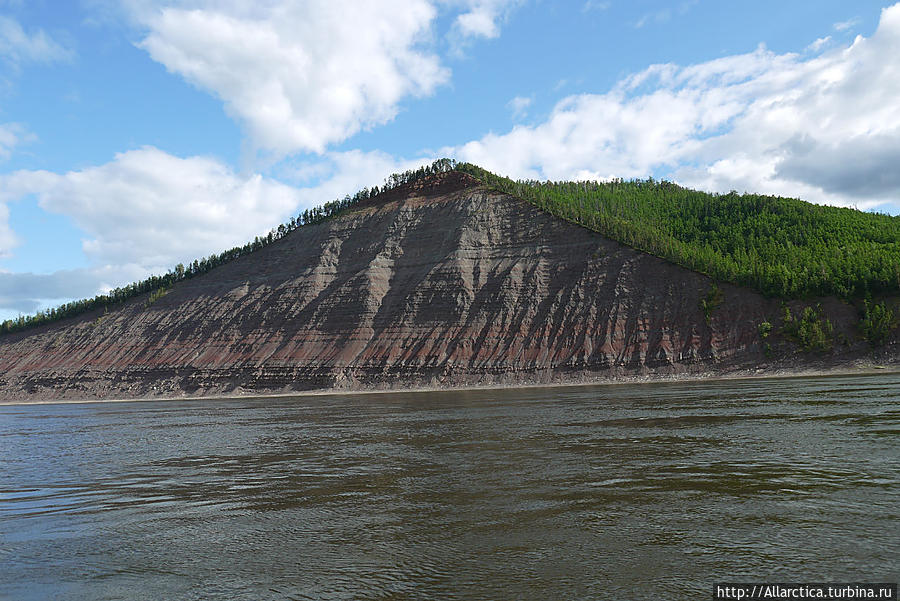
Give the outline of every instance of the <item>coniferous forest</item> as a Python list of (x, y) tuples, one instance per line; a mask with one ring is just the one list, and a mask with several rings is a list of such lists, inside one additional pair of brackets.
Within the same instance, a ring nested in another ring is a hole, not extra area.
[(562, 182), (513, 181), (467, 163), (456, 167), (499, 190), (524, 199), (553, 214), (596, 231), (605, 236), (720, 280), (755, 289), (768, 296), (790, 298), (836, 295), (845, 299), (900, 292), (900, 218), (850, 209), (816, 205), (795, 199), (749, 194), (712, 194), (688, 189), (666, 181), (653, 180)]
[(305, 211), (250, 243), (176, 267), (164, 275), (151, 277), (93, 297), (0, 323), (0, 333), (12, 332), (122, 303), (131, 298), (148, 293), (148, 305), (179, 281), (199, 276), (225, 263), (247, 255), (278, 240), (300, 227), (321, 223), (365, 201), (376, 200), (382, 194), (429, 176), (454, 170), (469, 174), (491, 188), (523, 199), (556, 216), (581, 225), (614, 240), (723, 281), (749, 287), (769, 296), (785, 299), (834, 295), (848, 300), (900, 293), (900, 217), (811, 204), (800, 200), (752, 194), (714, 194), (688, 189), (670, 182), (653, 180), (560, 182), (516, 181), (493, 174), (475, 165), (440, 158), (431, 165), (388, 177), (383, 184)]

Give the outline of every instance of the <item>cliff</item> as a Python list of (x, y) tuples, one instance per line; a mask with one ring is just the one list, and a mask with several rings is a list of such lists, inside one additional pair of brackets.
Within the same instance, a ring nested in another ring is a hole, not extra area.
[[(591, 231), (549, 215), (522, 200), (490, 190), (468, 175), (454, 171), (394, 190), (323, 223), (302, 227), (269, 246), (178, 285), (152, 303), (146, 294), (105, 313), (89, 314), (0, 338), (0, 397), (5, 400), (200, 395), (338, 388), (342, 389), (582, 381), (648, 374), (721, 373), (752, 368), (766, 361), (758, 324), (778, 320), (780, 302), (734, 286), (720, 285), (721, 295), (707, 319), (700, 305), (714, 287), (709, 278), (604, 238)], [(856, 309), (834, 299), (824, 304), (839, 333), (851, 338)], [(861, 348), (856, 342), (839, 351), (851, 356)]]

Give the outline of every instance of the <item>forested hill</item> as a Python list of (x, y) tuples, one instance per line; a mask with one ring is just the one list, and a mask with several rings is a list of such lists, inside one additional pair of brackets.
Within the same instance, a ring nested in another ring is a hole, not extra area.
[(527, 201), (556, 216), (584, 226), (614, 240), (723, 281), (751, 287), (769, 296), (788, 298), (835, 295), (847, 299), (900, 293), (900, 217), (815, 205), (795, 199), (747, 194), (709, 194), (654, 179), (604, 182), (556, 182), (516, 181), (493, 174), (475, 165), (440, 158), (431, 165), (388, 177), (383, 184), (305, 211), (250, 243), (171, 269), (167, 274), (136, 282), (89, 299), (80, 300), (0, 324), (0, 334), (13, 332), (115, 305), (144, 294), (149, 305), (178, 282), (201, 275), (221, 265), (254, 252), (307, 225), (322, 223), (362, 203), (379, 202), (403, 192), (400, 188), (455, 171), (471, 175), (485, 185)]
[(770, 296), (789, 298), (835, 295), (847, 299), (900, 292), (900, 217), (813, 204), (795, 199), (749, 194), (712, 194), (688, 189), (666, 181), (646, 180), (599, 182), (558, 182), (516, 181), (496, 175), (470, 163), (455, 166), (496, 189), (528, 201), (553, 214), (589, 228), (615, 240), (723, 281), (750, 287)]

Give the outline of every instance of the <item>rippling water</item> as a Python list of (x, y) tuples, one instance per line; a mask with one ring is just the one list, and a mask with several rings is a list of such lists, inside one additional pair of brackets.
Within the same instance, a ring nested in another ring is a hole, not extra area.
[(464, 392), (329, 396), (268, 399), (0, 407), (0, 600), (78, 599), (670, 599), (709, 598), (716, 581), (898, 581), (900, 558), (900, 375)]

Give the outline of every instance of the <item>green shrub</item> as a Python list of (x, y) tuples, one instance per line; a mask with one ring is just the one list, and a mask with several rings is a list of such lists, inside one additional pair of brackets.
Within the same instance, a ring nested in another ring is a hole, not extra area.
[(803, 310), (799, 319), (795, 318), (788, 307), (784, 304), (784, 315), (782, 333), (799, 344), (803, 351), (826, 351), (831, 349), (834, 343), (833, 334), (833, 326), (830, 320), (823, 318), (823, 312), (820, 305), (815, 308), (807, 307)]
[(170, 290), (170, 288), (159, 288), (151, 293), (145, 302), (145, 307), (149, 307), (151, 305), (160, 298), (167, 294)]
[(873, 346), (880, 346), (885, 344), (890, 337), (892, 332), (898, 325), (898, 320), (893, 310), (883, 302), (872, 305), (868, 300), (864, 300), (863, 315), (858, 325), (862, 337), (866, 340)]
[(713, 283), (708, 293), (699, 303), (701, 310), (703, 311), (706, 323), (710, 325), (712, 312), (721, 304), (723, 297), (721, 291), (716, 283)]

